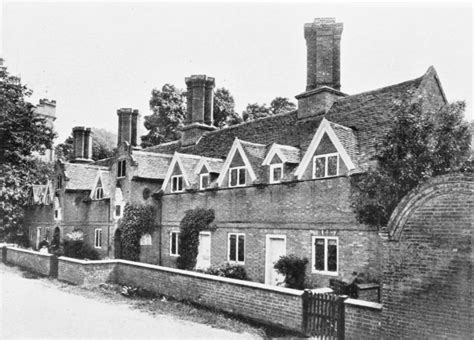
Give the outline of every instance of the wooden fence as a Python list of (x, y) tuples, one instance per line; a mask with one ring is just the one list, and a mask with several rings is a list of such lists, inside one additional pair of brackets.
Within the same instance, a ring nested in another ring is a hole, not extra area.
[(304, 331), (307, 336), (316, 336), (322, 339), (339, 340), (344, 339), (344, 330), (345, 326), (344, 321), (344, 300), (348, 297), (331, 294), (319, 294), (306, 290), (303, 295), (303, 327)]

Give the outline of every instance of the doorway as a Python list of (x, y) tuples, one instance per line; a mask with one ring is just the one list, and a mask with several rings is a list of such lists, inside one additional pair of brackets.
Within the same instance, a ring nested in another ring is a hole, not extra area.
[(269, 285), (277, 285), (284, 282), (284, 275), (278, 273), (274, 268), (274, 264), (278, 261), (280, 257), (286, 255), (286, 235), (267, 235), (266, 238), (265, 275), (265, 283)]
[(199, 243), (197, 259), (196, 265), (196, 269), (206, 269), (210, 267), (211, 263), (210, 257), (211, 253), (211, 236), (210, 232), (200, 232), (199, 237)]
[(114, 238), (114, 258), (117, 259), (121, 259), (122, 257), (121, 237), (121, 232), (119, 228), (115, 231)]

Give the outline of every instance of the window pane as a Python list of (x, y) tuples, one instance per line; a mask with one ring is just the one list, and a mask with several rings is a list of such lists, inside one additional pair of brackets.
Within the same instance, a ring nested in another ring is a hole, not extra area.
[(244, 262), (244, 235), (239, 235), (238, 240), (238, 261), (243, 262)]
[(230, 182), (230, 186), (236, 186), (237, 184), (237, 169), (230, 169), (230, 178), (231, 176)]
[(177, 241), (177, 233), (173, 233), (175, 232), (171, 233), (171, 253), (172, 255), (176, 255), (177, 253), (176, 245)]
[(325, 177), (325, 163), (326, 159), (323, 157), (319, 158), (316, 158), (315, 163), (315, 178)]
[(276, 167), (274, 168), (273, 169), (273, 181), (280, 181), (282, 177), (282, 168), (280, 167)]
[(239, 168), (239, 185), (245, 185), (246, 181), (246, 172), (245, 168), (241, 168), (240, 170)]
[(179, 177), (177, 178), (178, 182), (178, 191), (182, 191), (183, 189), (183, 177)]
[(126, 174), (126, 162), (124, 159), (122, 167), (122, 176), (125, 176)]
[(337, 270), (337, 242), (338, 241), (329, 239), (328, 242), (328, 271), (332, 271), (336, 272)]
[(229, 260), (232, 261), (236, 261), (236, 235), (232, 234), (231, 234), (229, 238)]
[(318, 270), (323, 271), (324, 269), (324, 243), (325, 243), (324, 239), (315, 239), (315, 269)]
[(337, 165), (338, 156), (336, 155), (337, 156), (332, 156), (328, 157), (328, 176), (336, 176), (338, 172)]
[(209, 175), (202, 175), (201, 178), (201, 185), (203, 189), (208, 187), (209, 185)]

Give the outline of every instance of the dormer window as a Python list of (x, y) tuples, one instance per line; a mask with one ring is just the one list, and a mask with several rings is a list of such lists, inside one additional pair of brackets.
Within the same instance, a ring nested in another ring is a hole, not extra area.
[(104, 195), (104, 191), (100, 180), (99, 180), (96, 187), (94, 195), (94, 199), (96, 200), (100, 200), (103, 199)]
[(210, 184), (210, 177), (209, 173), (205, 173), (200, 175), (200, 189), (202, 190), (208, 188), (209, 188)]
[(339, 172), (339, 157), (338, 153), (331, 153), (333, 154), (318, 155), (313, 157), (313, 178), (322, 178), (329, 177), (338, 176)]
[(235, 167), (229, 169), (229, 187), (234, 187), (245, 186), (246, 182), (246, 168), (244, 167)]
[(118, 178), (125, 177), (126, 173), (126, 160), (119, 160), (117, 164), (117, 176)]
[(176, 175), (171, 177), (171, 192), (181, 192), (184, 190), (183, 187), (183, 175)]
[(270, 183), (280, 183), (282, 179), (283, 175), (283, 164), (281, 163), (279, 164), (274, 164), (270, 165)]

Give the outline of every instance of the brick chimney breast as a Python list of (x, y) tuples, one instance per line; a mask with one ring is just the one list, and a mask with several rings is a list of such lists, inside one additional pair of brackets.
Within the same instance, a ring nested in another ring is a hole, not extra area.
[(347, 95), (339, 91), (341, 87), (340, 78), (340, 44), (343, 27), (343, 23), (336, 23), (335, 18), (316, 18), (313, 23), (308, 23), (304, 25), (304, 35), (307, 47), (307, 78), (306, 91), (296, 96), (298, 103), (298, 118), (302, 119), (308, 117), (326, 114), (336, 100)]
[(193, 75), (190, 77), (186, 77), (185, 80), (187, 87), (187, 105), (185, 125), (182, 129), (183, 134), (181, 140), (182, 145), (185, 146), (196, 144), (205, 132), (214, 130), (213, 121), (213, 92), (215, 85), (215, 79), (204, 75)]
[(118, 136), (117, 145), (119, 145), (123, 142), (126, 142), (133, 146), (137, 146), (137, 135), (138, 123), (139, 111), (131, 108), (122, 108), (117, 110), (118, 120), (119, 118), (118, 127)]
[(92, 162), (92, 132), (90, 128), (86, 128), (81, 126), (73, 127), (73, 157), (70, 163), (88, 163)]

